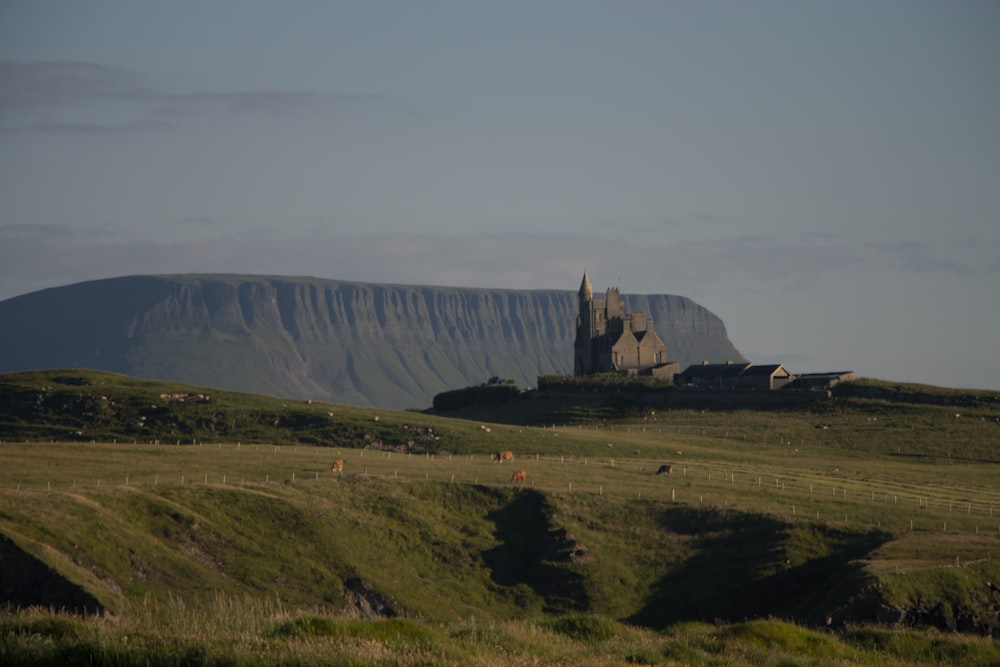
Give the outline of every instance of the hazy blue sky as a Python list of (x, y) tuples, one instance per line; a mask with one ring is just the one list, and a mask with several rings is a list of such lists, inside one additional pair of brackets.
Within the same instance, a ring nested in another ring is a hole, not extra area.
[(862, 376), (954, 386), (1000, 388), (1000, 1), (916, 0), (401, 2), (2, 0), (0, 4), (0, 299), (81, 280), (145, 273), (224, 272), (313, 276), (353, 281), (524, 289), (576, 289), (586, 268), (597, 291), (616, 284), (625, 292), (687, 295), (723, 318), (734, 344), (754, 363), (782, 362), (793, 372), (853, 369)]

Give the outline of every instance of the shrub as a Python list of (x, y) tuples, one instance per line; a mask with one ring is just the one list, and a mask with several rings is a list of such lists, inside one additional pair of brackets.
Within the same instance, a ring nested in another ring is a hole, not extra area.
[(497, 378), (492, 378), (489, 382), (480, 385), (440, 393), (433, 397), (433, 409), (443, 411), (454, 410), (476, 404), (491, 403), (502, 403), (519, 395), (519, 390), (512, 380), (501, 380)]
[(577, 641), (594, 644), (614, 638), (618, 633), (618, 628), (614, 622), (604, 617), (589, 615), (570, 615), (561, 617), (551, 623), (551, 627), (554, 631), (567, 636)]
[(641, 376), (631, 375), (623, 371), (582, 376), (543, 375), (538, 377), (538, 391), (553, 391), (579, 393), (596, 393), (623, 392), (635, 394), (641, 394), (661, 392), (672, 389), (673, 384), (670, 380), (648, 376)]
[(434, 635), (428, 627), (405, 619), (386, 619), (372, 620), (335, 618), (309, 615), (282, 622), (273, 630), (273, 635), (280, 638), (306, 640), (320, 638), (349, 639), (363, 639), (391, 643), (399, 645), (406, 644), (426, 645), (433, 641)]

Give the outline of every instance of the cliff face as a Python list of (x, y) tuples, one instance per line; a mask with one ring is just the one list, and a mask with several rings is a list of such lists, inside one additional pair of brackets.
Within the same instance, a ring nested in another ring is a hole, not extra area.
[[(522, 386), (533, 386), (539, 374), (571, 374), (577, 303), (576, 291), (522, 291), (367, 284), (305, 278), (217, 275), (118, 277), (49, 289), (0, 302), (0, 371), (69, 367), (92, 368), (137, 376), (281, 396), (396, 408), (428, 408), (435, 393), (481, 383), (493, 375), (514, 379)], [(653, 318), (670, 360), (688, 363), (742, 359), (718, 317), (686, 298), (667, 295), (623, 295), (628, 311), (640, 310)]]

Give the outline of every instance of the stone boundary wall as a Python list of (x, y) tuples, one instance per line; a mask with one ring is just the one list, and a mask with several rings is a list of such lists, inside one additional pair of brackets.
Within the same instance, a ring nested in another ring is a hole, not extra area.
[(678, 390), (638, 392), (616, 391), (593, 393), (547, 390), (538, 390), (539, 395), (563, 396), (587, 402), (597, 402), (616, 399), (643, 406), (658, 408), (772, 409), (803, 406), (830, 399), (829, 392), (803, 391), (755, 391), (737, 390), (733, 391), (719, 390), (706, 391), (694, 390)]
[(665, 407), (712, 407), (728, 409), (740, 408), (759, 409), (795, 407), (827, 400), (830, 396), (828, 392), (805, 391), (739, 391), (720, 391), (674, 390), (666, 398)]

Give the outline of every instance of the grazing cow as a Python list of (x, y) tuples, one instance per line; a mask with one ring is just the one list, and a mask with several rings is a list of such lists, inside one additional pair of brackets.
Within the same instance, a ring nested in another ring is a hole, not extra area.
[(513, 451), (502, 451), (495, 454), (493, 458), (493, 462), (512, 462), (513, 458)]
[(516, 470), (513, 474), (511, 481), (512, 484), (518, 482), (522, 482), (526, 480), (526, 471), (522, 470)]
[(342, 472), (344, 463), (343, 459), (336, 459), (333, 463), (331, 467), (331, 471), (336, 472)]
[(664, 464), (659, 467), (656, 473), (658, 475), (664, 474), (668, 475), (668, 476), (672, 474), (672, 464)]

